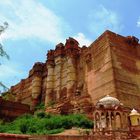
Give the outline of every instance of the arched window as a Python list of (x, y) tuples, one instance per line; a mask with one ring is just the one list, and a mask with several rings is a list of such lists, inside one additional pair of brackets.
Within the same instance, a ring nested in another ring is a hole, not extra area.
[(101, 120), (100, 125), (101, 123), (101, 128), (104, 129), (106, 128), (106, 117), (104, 113), (102, 111), (101, 116)]
[(100, 116), (98, 112), (96, 112), (95, 115), (95, 120), (99, 120), (100, 118)]
[(121, 127), (121, 116), (119, 112), (117, 112), (115, 117), (116, 129), (120, 129)]
[(140, 125), (140, 119), (138, 117), (137, 120), (137, 124)]

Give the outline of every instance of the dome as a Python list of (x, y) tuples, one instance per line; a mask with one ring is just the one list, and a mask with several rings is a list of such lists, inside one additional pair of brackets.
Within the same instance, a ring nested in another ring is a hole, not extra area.
[(112, 108), (113, 107), (120, 106), (120, 102), (117, 98), (109, 96), (110, 95), (107, 95), (101, 99), (97, 102), (97, 106), (104, 106), (106, 108)]
[(137, 112), (137, 110), (133, 109), (130, 114), (130, 116), (131, 116), (135, 115), (140, 116), (140, 113)]

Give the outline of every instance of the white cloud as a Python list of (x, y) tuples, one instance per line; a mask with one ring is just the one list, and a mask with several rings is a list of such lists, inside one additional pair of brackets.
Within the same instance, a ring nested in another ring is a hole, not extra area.
[(137, 27), (140, 27), (140, 16), (137, 22)]
[(18, 65), (10, 62), (0, 65), (0, 82), (4, 82), (5, 85), (8, 86), (8, 87), (17, 83), (17, 81), (19, 81), (21, 77), (25, 77), (26, 74), (25, 73), (22, 69), (20, 69)]
[(123, 27), (122, 23), (121, 25), (121, 20), (119, 16), (114, 11), (107, 9), (102, 5), (100, 5), (97, 9), (93, 10), (89, 15), (89, 22), (90, 22), (89, 26), (89, 30), (93, 33), (94, 33), (95, 36), (97, 36), (104, 32), (106, 30), (110, 30), (116, 32), (121, 32), (121, 31)]
[(59, 42), (64, 39), (63, 38), (64, 28), (67, 28), (67, 26), (62, 19), (58, 16), (52, 11), (46, 7), (42, 5), (39, 1), (31, 0), (25, 0), (21, 1), (15, 0), (14, 1), (8, 0), (3, 0), (5, 1), (0, 1), (0, 17), (1, 17), (0, 21), (7, 21), (9, 24), (9, 28), (3, 38), (18, 39), (16, 40), (21, 39), (34, 38), (42, 40), (49, 41), (54, 43)]
[[(7, 0), (0, 0), (0, 25), (2, 25), (4, 21), (8, 22), (9, 26), (5, 33), (3, 34), (2, 35), (3, 42), (5, 47), (5, 49), (10, 56), (11, 58), (9, 62), (7, 63), (4, 62), (0, 67), (0, 83), (1, 81), (8, 87), (15, 84), (22, 78), (27, 76), (29, 69), (33, 63), (37, 61), (44, 60), (45, 54), (45, 50), (47, 54), (47, 49), (51, 47), (43, 44), (45, 43), (39, 41), (47, 41), (46, 44), (50, 44), (51, 43), (55, 44), (61, 42), (65, 37), (65, 31), (69, 30), (69, 27), (61, 17), (57, 15), (51, 10), (47, 7), (41, 4), (40, 1), (34, 0), (13, 0), (15, 1)], [(7, 47), (5, 44), (4, 40), (7, 40)], [(0, 37), (0, 41), (2, 44), (2, 41)], [(2, 62), (2, 60), (0, 57), (0, 62)], [(42, 56), (42, 52), (44, 53)]]
[(22, 73), (24, 72), (20, 70), (19, 71), (18, 65), (11, 62), (7, 63), (0, 65), (0, 79), (6, 78), (14, 76), (18, 75), (17, 76), (21, 74)]
[(79, 33), (75, 36), (73, 37), (79, 42), (80, 46), (87, 45), (85, 46), (89, 46), (92, 42), (90, 39), (86, 38), (84, 34), (83, 33)]
[[(10, 66), (10, 67), (6, 65), (1, 65), (0, 68), (0, 79), (7, 78), (12, 75), (18, 74), (18, 71)], [(6, 72), (6, 76), (5, 74)]]

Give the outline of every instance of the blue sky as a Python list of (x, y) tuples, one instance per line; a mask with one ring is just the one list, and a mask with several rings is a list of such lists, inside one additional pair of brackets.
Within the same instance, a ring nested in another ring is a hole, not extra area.
[(81, 46), (84, 45), (89, 45), (100, 35), (106, 30), (108, 29), (125, 36), (131, 35), (135, 36), (140, 39), (140, 0), (81, 0), (0, 0), (0, 26), (6, 21), (9, 23), (9, 27), (6, 31), (1, 37), (1, 41), (4, 46), (4, 48), (10, 56), (10, 61), (0, 57), (0, 61), (2, 64), (0, 67), (0, 81), (9, 87), (17, 83), (22, 79), (27, 77), (29, 71), (32, 67), (34, 63), (40, 61), (45, 63), (47, 50), (55, 48), (55, 45), (60, 42), (64, 43), (66, 38), (70, 36), (73, 37), (79, 41)]

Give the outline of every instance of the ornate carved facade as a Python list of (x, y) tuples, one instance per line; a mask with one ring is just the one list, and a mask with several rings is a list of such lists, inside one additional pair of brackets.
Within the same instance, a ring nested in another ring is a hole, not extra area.
[[(45, 102), (48, 111), (52, 111), (60, 113), (77, 112), (75, 111), (84, 112), (92, 112), (92, 107), (98, 100), (106, 95), (110, 95), (117, 98), (124, 103), (124, 106), (131, 107), (140, 107), (140, 45), (137, 38), (129, 36), (130, 37), (124, 37), (109, 31), (106, 31), (88, 47), (84, 46), (80, 47), (78, 42), (72, 38), (67, 39), (65, 44), (60, 43), (56, 46), (55, 50), (50, 50), (47, 55), (47, 59), (45, 63), (36, 63), (30, 71), (28, 78), (21, 80), (21, 82), (16, 85), (11, 87), (10, 91), (14, 96), (14, 100), (27, 104), (34, 108), (34, 106), (40, 102)], [(53, 107), (49, 106), (49, 105), (53, 103)]]

